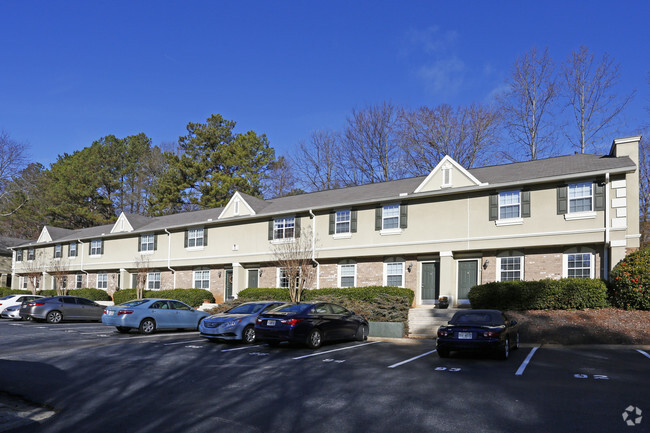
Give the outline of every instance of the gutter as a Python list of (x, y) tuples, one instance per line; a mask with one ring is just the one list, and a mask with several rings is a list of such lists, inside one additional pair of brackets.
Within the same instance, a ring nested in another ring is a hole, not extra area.
[(319, 289), (319, 279), (320, 281), (319, 274), (320, 266), (319, 262), (315, 258), (315, 236), (316, 238), (315, 215), (310, 208), (309, 210), (310, 218), (312, 221), (312, 259), (311, 257), (312, 262), (316, 263), (316, 289)]
[(173, 289), (176, 289), (176, 275), (177, 277), (176, 271), (172, 268), (171, 267), (171, 234), (167, 228), (163, 229), (168, 235), (168, 262), (167, 267), (173, 274), (174, 278)]
[(605, 237), (604, 260), (604, 271), (603, 275), (605, 280), (608, 280), (609, 274), (609, 269), (610, 253), (609, 255), (610, 247), (610, 191), (609, 187), (610, 179), (610, 174), (606, 172), (605, 179)]

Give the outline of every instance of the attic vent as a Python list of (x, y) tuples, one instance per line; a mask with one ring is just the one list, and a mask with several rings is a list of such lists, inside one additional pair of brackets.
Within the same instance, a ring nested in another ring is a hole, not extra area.
[(212, 222), (213, 220), (214, 219), (211, 218), (207, 219), (207, 222)]
[(407, 193), (400, 193), (399, 196), (402, 197), (406, 196), (409, 194)]

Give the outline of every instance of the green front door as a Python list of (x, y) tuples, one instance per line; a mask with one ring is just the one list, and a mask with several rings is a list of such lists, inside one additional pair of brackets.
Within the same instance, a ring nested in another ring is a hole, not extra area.
[(439, 262), (430, 262), (426, 263), (422, 263), (422, 304), (430, 304), (439, 298), (440, 281), (440, 271), (439, 273), (440, 266)]
[(248, 272), (248, 281), (247, 288), (258, 288), (258, 269), (249, 269)]
[(225, 288), (225, 298), (226, 300), (233, 299), (233, 270), (226, 270), (225, 275), (226, 279)]
[(458, 261), (458, 299), (467, 299), (468, 297), (469, 290), (478, 283), (478, 261), (474, 260)]

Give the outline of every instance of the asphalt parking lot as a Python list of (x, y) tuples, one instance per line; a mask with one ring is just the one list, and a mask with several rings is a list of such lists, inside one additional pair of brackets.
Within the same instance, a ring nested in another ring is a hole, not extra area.
[(443, 360), (436, 355), (434, 340), (348, 342), (325, 345), (315, 352), (304, 347), (228, 344), (214, 343), (200, 338), (196, 332), (163, 332), (148, 336), (120, 333), (99, 323), (64, 323), (56, 325), (1, 320), (0, 325), (0, 392), (40, 406), (39, 421), (12, 424), (2, 417), (2, 401), (0, 397), (0, 431), (41, 432), (169, 431), (200, 432), (422, 432), (426, 431), (519, 432), (585, 432), (650, 431), (650, 347), (616, 346), (525, 346), (513, 353), (507, 362), (485, 356), (459, 355)]

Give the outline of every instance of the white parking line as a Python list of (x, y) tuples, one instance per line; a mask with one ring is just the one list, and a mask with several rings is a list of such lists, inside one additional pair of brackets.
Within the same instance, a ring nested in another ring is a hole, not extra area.
[(201, 339), (199, 340), (183, 341), (179, 342), (167, 343), (163, 345), (165, 346), (181, 344), (185, 344), (197, 342), (201, 342), (205, 340)]
[(526, 368), (532, 357), (539, 347), (540, 346), (537, 346), (532, 348), (532, 349), (515, 374), (516, 375), (521, 376)]
[(637, 351), (648, 358), (650, 358), (650, 354), (649, 354), (646, 352), (642, 350), (638, 349), (636, 349)]
[(388, 368), (395, 368), (420, 358), (436, 352), (437, 350), (435, 349), (433, 350), (417, 356), (398, 363), (388, 366)]
[(330, 350), (328, 351), (315, 353), (298, 357), (295, 357), (292, 359), (297, 360), (310, 357), (323, 355), (328, 353), (335, 352), (343, 350), (351, 349), (361, 347), (367, 345), (373, 344), (380, 343), (380, 341), (372, 341), (374, 342), (370, 342), (342, 348)]
[(225, 349), (221, 350), (221, 352), (226, 352), (242, 350), (258, 347), (268, 346), (265, 344), (259, 344), (261, 345), (257, 345), (238, 347), (237, 348)]
[[(122, 339), (131, 339), (144, 338), (163, 337), (181, 335), (187, 335), (187, 333), (183, 332), (178, 332), (180, 333), (159, 334), (154, 334), (137, 336), (133, 336), (123, 335)], [(118, 334), (116, 331), (114, 334)]]

